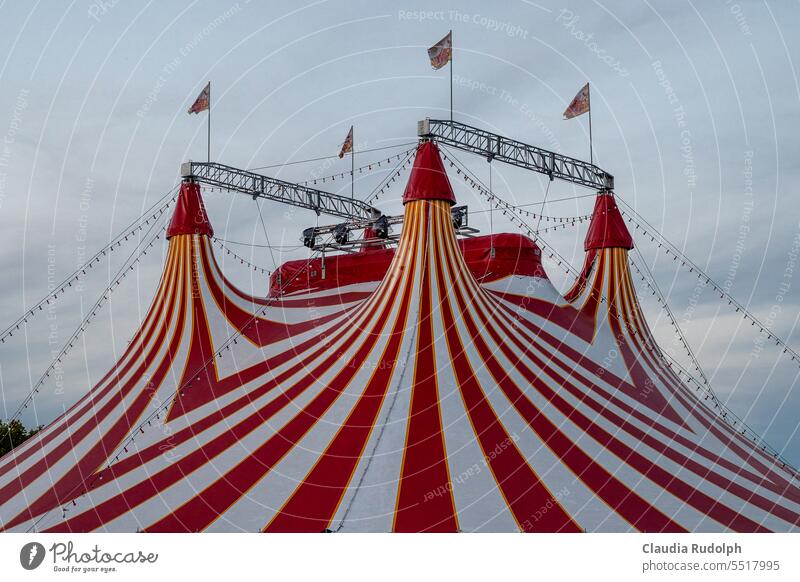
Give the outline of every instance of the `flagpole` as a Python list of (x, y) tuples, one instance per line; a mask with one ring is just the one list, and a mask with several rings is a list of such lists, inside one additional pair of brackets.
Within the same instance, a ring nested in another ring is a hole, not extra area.
[(593, 164), (593, 152), (592, 129), (592, 122), (591, 105), (590, 88), (590, 84), (587, 83), (587, 101), (589, 112), (588, 110), (589, 116), (589, 127), (590, 149), (590, 164), (594, 165)]
[(210, 150), (211, 128), (211, 109), (212, 109), (210, 89), (210, 80), (208, 84), (209, 90), (209, 101), (207, 125), (207, 152), (208, 162), (210, 162)]
[(451, 42), (450, 53), (450, 113), (450, 117), (451, 123), (453, 120), (453, 52), (452, 31), (451, 29), (449, 33)]
[(351, 199), (354, 199), (354, 171), (355, 141), (353, 136), (353, 142), (351, 150)]

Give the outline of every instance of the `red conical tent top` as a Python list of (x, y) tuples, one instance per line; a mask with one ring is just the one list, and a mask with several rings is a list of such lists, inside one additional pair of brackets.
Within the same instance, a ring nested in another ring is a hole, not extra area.
[(182, 234), (202, 234), (213, 237), (213, 229), (206, 213), (200, 193), (200, 188), (198, 184), (191, 182), (185, 182), (181, 184), (181, 188), (171, 222), (167, 231), (167, 238)]
[(421, 144), (418, 148), (415, 161), (403, 197), (403, 204), (415, 200), (445, 200), (455, 205), (456, 200), (449, 180), (440, 157), (438, 149), (434, 142), (429, 141)]
[(613, 194), (598, 194), (591, 221), (584, 244), (585, 251), (606, 248), (621, 248), (630, 249), (634, 247), (632, 238), (617, 207)]

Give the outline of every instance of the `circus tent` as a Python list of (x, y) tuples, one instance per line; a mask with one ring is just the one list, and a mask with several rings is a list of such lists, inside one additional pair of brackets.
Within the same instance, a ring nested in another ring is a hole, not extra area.
[(212, 230), (196, 183), (184, 181), (169, 229), (169, 254), (149, 311), (123, 357), (61, 417), (0, 460), (0, 527), (6, 531), (83, 532), (87, 531), (444, 532), (469, 531), (577, 532), (790, 531), (800, 527), (800, 485), (794, 472), (745, 437), (677, 375), (656, 344), (638, 303), (627, 258), (634, 243), (610, 191), (598, 194), (585, 242), (585, 263), (575, 283), (563, 296), (546, 277), (537, 243), (517, 233), (457, 239), (450, 212), (455, 197), (435, 142), (421, 141), (405, 192), (403, 228), (397, 248), (364, 248), (360, 253), (286, 263), (273, 276), (267, 298), (239, 291), (222, 273), (211, 244)]

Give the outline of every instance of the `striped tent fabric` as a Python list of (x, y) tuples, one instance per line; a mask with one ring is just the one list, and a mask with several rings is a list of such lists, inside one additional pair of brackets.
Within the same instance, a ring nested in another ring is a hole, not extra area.
[(398, 247), (387, 256), (378, 276), (339, 281), (332, 272), (312, 285), (295, 274), (262, 298), (238, 290), (221, 271), (211, 246), (211, 228), (196, 184), (184, 183), (169, 232), (168, 257), (150, 309), (124, 355), (95, 386), (54, 422), (0, 460), (0, 528), (5, 531), (85, 532), (89, 531), (440, 532), (476, 531), (571, 532), (794, 531), (800, 524), (800, 485), (796, 474), (738, 430), (699, 392), (678, 377), (655, 343), (637, 300), (626, 255), (634, 245), (610, 193), (599, 194), (586, 241), (586, 262), (574, 286), (562, 296), (547, 278), (535, 243), (526, 239), (516, 261), (501, 261), (494, 252), (473, 254), (456, 236), (450, 212), (455, 197), (434, 142), (422, 142), (404, 196), (404, 221)]

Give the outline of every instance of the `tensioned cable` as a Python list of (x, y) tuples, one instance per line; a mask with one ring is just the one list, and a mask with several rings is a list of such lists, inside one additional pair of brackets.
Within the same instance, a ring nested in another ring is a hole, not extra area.
[[(658, 298), (660, 303), (671, 321), (676, 332), (693, 363), (696, 369), (702, 378), (704, 383), (710, 387), (709, 380), (683, 332), (678, 325), (676, 320), (667, 302), (666, 298), (652, 273), (637, 245), (634, 249), (652, 284), (651, 288)], [(641, 272), (637, 267), (637, 271)]]
[[(699, 380), (671, 355), (663, 351), (658, 345), (653, 343), (649, 338), (642, 335), (642, 339), (662, 357), (666, 360), (669, 366), (677, 370), (678, 377), (682, 380), (684, 375), (687, 381), (695, 385), (697, 389), (706, 393), (706, 400), (711, 399), (715, 408), (721, 410), (718, 414), (725, 422), (740, 434), (747, 437), (764, 451), (768, 453), (781, 462), (782, 466), (797, 475), (798, 470), (773, 447), (766, 442), (760, 434), (751, 427), (740, 417), (717, 397), (708, 379), (703, 374), (703, 383)], [(696, 369), (702, 373), (701, 369), (688, 344), (683, 337), (665, 300), (656, 295), (655, 280), (651, 283), (634, 261), (630, 261), (640, 278), (656, 297), (657, 301), (664, 307), (685, 348), (694, 361)], [(641, 252), (639, 256), (643, 260)]]
[(273, 264), (273, 268), (277, 270), (277, 262), (276, 262), (272, 246), (271, 245), (268, 233), (263, 217), (261, 210), (259, 201), (256, 200), (257, 207), (260, 221), (266, 240), (269, 251)]
[[(458, 175), (464, 174), (463, 179), (468, 182), (473, 182), (474, 184), (467, 184), (474, 188), (478, 185), (484, 192), (484, 193), (497, 200), (502, 207), (518, 214), (525, 214), (529, 217), (537, 217), (541, 216), (547, 222), (572, 222), (579, 221), (591, 218), (592, 214), (580, 216), (557, 217), (521, 210), (524, 207), (543, 204), (543, 202), (530, 203), (521, 205), (513, 205), (493, 194), (490, 194), (486, 185), (476, 174), (447, 149), (440, 145), (440, 149), (449, 152), (450, 156), (443, 152), (442, 155), (451, 165), (451, 167), (456, 167), (458, 171)], [(578, 196), (563, 198), (551, 201), (551, 203), (567, 200), (577, 199), (592, 196), (596, 196), (596, 194)], [(490, 210), (474, 211), (477, 212), (490, 212)]]
[(254, 271), (259, 272), (259, 271), (263, 274), (271, 275), (273, 270), (252, 263), (240, 255), (224, 246), (218, 239), (212, 237), (212, 243), (218, 245), (221, 250), (225, 251), (226, 254), (232, 256), (239, 261), (241, 265), (246, 265)]
[[(548, 203), (553, 204), (560, 202), (569, 201), (590, 197), (596, 197), (596, 194), (588, 194), (584, 195), (581, 195), (550, 200)], [(512, 208), (519, 209), (532, 206), (543, 205), (545, 202), (535, 202), (533, 203), (529, 203), (517, 205), (511, 205)], [(477, 214), (491, 212), (487, 209), (468, 211), (468, 214)], [(570, 222), (577, 221), (580, 217), (573, 217), (568, 219)], [(536, 216), (540, 216), (543, 218), (549, 218), (545, 215), (533, 214)], [(549, 217), (552, 219), (559, 218), (561, 219), (566, 217)]]
[(278, 250), (297, 250), (304, 247), (302, 244), (294, 245), (270, 245), (250, 243), (251, 242), (236, 241), (215, 236), (211, 238), (217, 242), (257, 248), (270, 248)]
[[(452, 164), (458, 164), (465, 175), (465, 179), (471, 180), (479, 190), (492, 202), (498, 206), (513, 214), (509, 219), (513, 223), (519, 222), (518, 227), (525, 230), (534, 240), (545, 248), (550, 258), (554, 259), (559, 267), (563, 268), (567, 273), (580, 278), (580, 273), (553, 247), (538, 235), (522, 218), (518, 213), (520, 211), (494, 194), (489, 193), (482, 181), (451, 153), (449, 155), (443, 152), (442, 154), (445, 159)], [(472, 174), (473, 178), (467, 178), (466, 173)], [(440, 145), (440, 149), (444, 150), (449, 153), (450, 152)], [(601, 296), (600, 300), (605, 302), (605, 298)], [(581, 217), (570, 219), (576, 221)]]
[(393, 154), (386, 158), (382, 158), (354, 168), (352, 172), (349, 170), (344, 172), (340, 172), (310, 179), (296, 183), (304, 186), (315, 185), (320, 181), (324, 183), (329, 180), (333, 182), (338, 178), (342, 179), (349, 176), (356, 171), (361, 175), (365, 169), (368, 172), (375, 171), (387, 164), (391, 163), (391, 157), (397, 157), (399, 159), (404, 156), (415, 150), (415, 147), (397, 154)]
[(370, 203), (373, 199), (377, 199), (391, 183), (393, 183), (399, 175), (400, 168), (404, 169), (409, 161), (416, 156), (416, 149), (411, 149), (406, 157), (399, 161), (389, 174), (377, 185), (364, 201), (366, 203)]
[[(542, 209), (544, 209), (544, 207), (547, 202), (550, 186), (552, 182), (551, 180), (548, 180), (547, 186), (545, 192), (542, 203)], [(540, 226), (543, 215), (540, 212), (537, 223), (536, 227), (536, 231), (539, 231)]]
[[(705, 389), (714, 402), (715, 407), (721, 411), (717, 415), (730, 425), (731, 424), (727, 417), (730, 416), (734, 418), (734, 427), (737, 422), (742, 426), (744, 430), (739, 432), (744, 435), (748, 433), (753, 442), (759, 445), (762, 450), (771, 454), (777, 459), (786, 467), (796, 473), (796, 469), (773, 448), (768, 445), (759, 435), (725, 405), (718, 400), (711, 389), (710, 384), (706, 383), (705, 387), (669, 355), (658, 349), (659, 353), (675, 365), (679, 369), (683, 371), (687, 378), (696, 384), (698, 388)], [(520, 228), (526, 229), (528, 233), (535, 238), (537, 243), (547, 246), (552, 258), (554, 252), (559, 257), (561, 256), (553, 249), (533, 231), (524, 222), (521, 217), (517, 217)], [(511, 206), (492, 194), (491, 199), (495, 200), (499, 204), (504, 205), (507, 209), (512, 210)], [(486, 196), (488, 193), (479, 179), (475, 176), (473, 181), (480, 185), (479, 188)], [(631, 263), (639, 273), (643, 280), (647, 283), (635, 263), (632, 260)], [(574, 272), (569, 264), (565, 262), (567, 272)], [(607, 300), (604, 294), (600, 292), (600, 301), (604, 302)], [(456, 162), (462, 166), (466, 177), (467, 168), (456, 159)], [(697, 366), (698, 370), (702, 372), (698, 362)], [(515, 218), (509, 217), (513, 223)], [(452, 162), (444, 153), (445, 158)], [(561, 266), (561, 260), (557, 263)], [(655, 295), (655, 289), (651, 288)], [(690, 350), (687, 342), (686, 347)], [(701, 270), (695, 266), (699, 272)]]
[[(289, 162), (279, 163), (257, 167), (247, 168), (247, 170), (251, 171), (281, 167), (326, 160), (331, 159), (338, 158), (338, 155), (331, 155), (329, 156), (325, 156)], [(367, 149), (363, 150), (359, 150), (355, 153), (366, 153), (410, 146), (408, 145), (413, 145), (417, 142), (408, 142), (406, 143)]]

